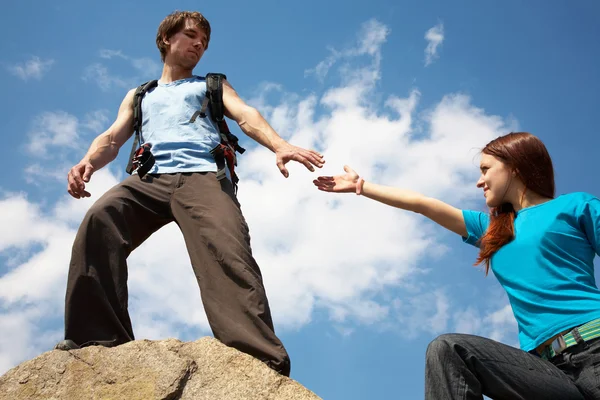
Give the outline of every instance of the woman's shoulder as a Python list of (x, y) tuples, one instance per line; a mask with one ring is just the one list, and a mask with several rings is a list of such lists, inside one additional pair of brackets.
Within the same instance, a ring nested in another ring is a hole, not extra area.
[(587, 192), (572, 192), (570, 193), (562, 194), (555, 199), (557, 200), (565, 202), (585, 203), (591, 201), (600, 201), (597, 197)]
[(559, 211), (579, 215), (584, 214), (594, 209), (600, 209), (600, 200), (595, 196), (587, 192), (571, 192), (559, 196), (553, 201), (557, 204)]

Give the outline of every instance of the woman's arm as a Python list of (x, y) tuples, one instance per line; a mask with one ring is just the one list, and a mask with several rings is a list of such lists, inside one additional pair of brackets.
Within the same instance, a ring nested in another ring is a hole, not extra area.
[(313, 182), (320, 191), (339, 193), (357, 193), (369, 198), (394, 207), (422, 214), (447, 229), (464, 237), (468, 235), (462, 211), (440, 200), (425, 196), (418, 192), (366, 182), (353, 170), (349, 166), (344, 166), (345, 175), (319, 177)]

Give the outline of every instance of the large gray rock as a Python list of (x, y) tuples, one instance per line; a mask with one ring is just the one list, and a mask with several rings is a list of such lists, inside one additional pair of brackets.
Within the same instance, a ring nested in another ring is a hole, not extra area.
[(0, 378), (0, 400), (73, 399), (148, 400), (152, 399), (173, 400), (179, 399), (210, 400), (264, 399), (273, 400), (311, 400), (320, 398), (295, 381), (278, 374), (261, 362), (248, 355), (226, 346), (212, 338), (206, 337), (197, 341), (185, 343), (174, 339), (159, 341), (139, 340), (113, 348), (96, 346), (70, 351), (54, 350), (43, 354), (12, 369)]

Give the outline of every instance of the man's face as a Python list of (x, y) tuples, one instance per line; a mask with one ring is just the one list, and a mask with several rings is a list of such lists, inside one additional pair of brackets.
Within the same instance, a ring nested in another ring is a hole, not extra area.
[(187, 19), (183, 29), (164, 41), (169, 45), (167, 51), (165, 58), (165, 63), (177, 64), (188, 69), (193, 69), (199, 61), (205, 51), (207, 43), (207, 38), (205, 33), (192, 19)]

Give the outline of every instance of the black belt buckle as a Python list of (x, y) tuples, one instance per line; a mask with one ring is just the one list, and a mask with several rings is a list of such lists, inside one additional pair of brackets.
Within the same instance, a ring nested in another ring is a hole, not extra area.
[(152, 144), (146, 143), (139, 148), (136, 152), (133, 158), (133, 171), (136, 171), (139, 177), (143, 178), (148, 171), (153, 167), (155, 163), (155, 159), (153, 155), (150, 150)]

